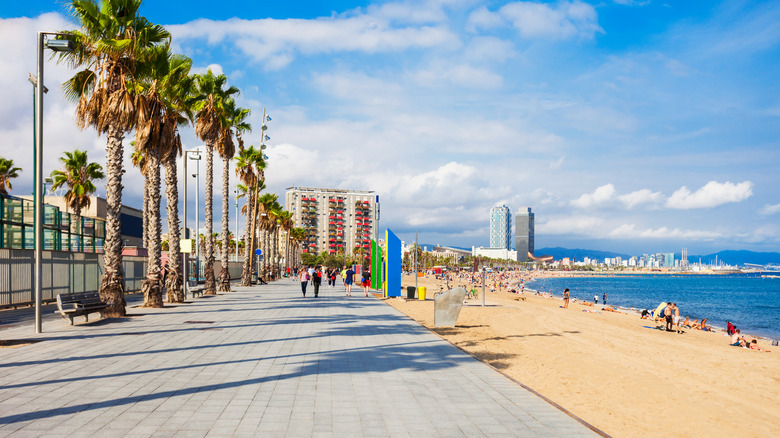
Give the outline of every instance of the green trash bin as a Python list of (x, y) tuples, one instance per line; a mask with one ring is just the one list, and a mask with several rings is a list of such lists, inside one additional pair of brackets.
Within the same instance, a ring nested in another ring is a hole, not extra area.
[(421, 300), (425, 300), (426, 298), (427, 287), (422, 286), (424, 287), (418, 287), (418, 299)]

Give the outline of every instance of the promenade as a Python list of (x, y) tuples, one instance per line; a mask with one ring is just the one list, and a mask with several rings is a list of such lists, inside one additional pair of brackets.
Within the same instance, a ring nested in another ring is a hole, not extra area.
[(324, 287), (316, 300), (310, 287), (304, 300), (297, 282), (282, 280), (271, 284), (254, 286), (159, 309), (129, 307), (127, 318), (88, 322), (78, 316), (75, 327), (55, 314), (44, 318), (43, 334), (35, 335), (31, 309), (0, 312), (0, 341), (39, 341), (14, 348), (0, 348), (0, 436), (190, 437), (357, 436), (469, 437), (480, 436), (597, 436), (592, 430), (488, 366), (467, 355), (376, 298), (365, 298), (360, 290), (345, 298), (342, 287)]

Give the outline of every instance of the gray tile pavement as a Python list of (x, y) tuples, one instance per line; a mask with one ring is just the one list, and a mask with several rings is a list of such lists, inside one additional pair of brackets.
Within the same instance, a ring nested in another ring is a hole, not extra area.
[(283, 279), (273, 284), (242, 288), (213, 297), (199, 298), (161, 309), (128, 308), (129, 318), (85, 322), (79, 317), (75, 326), (53, 314), (44, 317), (43, 334), (34, 335), (31, 309), (0, 312), (0, 340), (37, 340), (41, 342), (16, 348), (0, 348), (0, 436), (178, 437), (233, 436), (337, 437), (595, 436), (592, 430), (484, 364), (467, 355), (374, 297), (344, 297), (341, 288), (321, 288), (320, 298), (302, 297), (297, 283)]

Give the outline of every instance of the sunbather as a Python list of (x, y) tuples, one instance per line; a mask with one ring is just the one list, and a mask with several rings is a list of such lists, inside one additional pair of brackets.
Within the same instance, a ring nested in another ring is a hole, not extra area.
[(708, 327), (706, 327), (706, 324), (707, 318), (703, 318), (701, 322), (700, 329), (703, 331), (712, 331), (712, 329)]
[(750, 344), (750, 349), (753, 350), (768, 352), (771, 352), (771, 350), (763, 349), (759, 346), (756, 339), (753, 339)]
[(686, 318), (682, 324), (682, 327), (691, 329), (691, 326), (690, 321), (688, 316), (686, 316)]
[(690, 328), (693, 329), (700, 329), (700, 326), (699, 321), (700, 320), (696, 319), (690, 324)]

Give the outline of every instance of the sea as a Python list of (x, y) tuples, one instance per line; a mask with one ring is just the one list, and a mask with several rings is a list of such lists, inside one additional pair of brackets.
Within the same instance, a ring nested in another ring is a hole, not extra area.
[(682, 319), (689, 315), (690, 320), (706, 318), (708, 326), (725, 329), (728, 320), (741, 329), (742, 333), (776, 340), (780, 339), (780, 275), (776, 272), (766, 273), (748, 273), (713, 275), (702, 275), (644, 274), (638, 275), (622, 274), (613, 276), (597, 275), (585, 277), (538, 279), (526, 283), (526, 289), (537, 290), (560, 296), (565, 288), (569, 288), (571, 297), (592, 302), (596, 294), (599, 299), (599, 305), (603, 304), (602, 295), (607, 292), (607, 304), (621, 308), (639, 311), (643, 309), (654, 310), (660, 303), (676, 302)]

